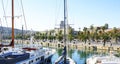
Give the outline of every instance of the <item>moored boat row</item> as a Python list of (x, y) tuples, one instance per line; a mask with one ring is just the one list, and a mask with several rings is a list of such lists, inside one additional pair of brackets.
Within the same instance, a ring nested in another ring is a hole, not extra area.
[(33, 37), (31, 37), (30, 41), (30, 45), (25, 47), (20, 48), (18, 47), (14, 47), (14, 0), (12, 0), (11, 4), (12, 2), (12, 18), (11, 16), (12, 20), (12, 40), (10, 44), (6, 45), (1, 43), (0, 46), (0, 64), (48, 64), (51, 60), (51, 58), (55, 52), (55, 50), (53, 49), (42, 49), (44, 48), (40, 45), (35, 44), (37, 45), (33, 45), (33, 40), (32, 42)]

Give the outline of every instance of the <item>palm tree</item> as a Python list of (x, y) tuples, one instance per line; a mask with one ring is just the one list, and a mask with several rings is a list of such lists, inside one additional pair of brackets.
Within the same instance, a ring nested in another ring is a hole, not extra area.
[(94, 38), (93, 37), (94, 30), (93, 32), (94, 28), (93, 23), (90, 27), (91, 33), (90, 31), (89, 39), (93, 41)]
[(91, 41), (90, 43), (91, 38), (90, 31), (87, 31), (87, 38), (89, 42), (90, 45)]
[(118, 31), (116, 27), (114, 27), (113, 30), (113, 38), (114, 38), (116, 43), (118, 43), (117, 38), (118, 40)]
[(93, 33), (94, 26), (92, 24), (90, 27), (90, 31), (91, 29)]
[(84, 32), (82, 35), (82, 39), (85, 43), (85, 45), (88, 38), (87, 32), (87, 28), (85, 26), (83, 30)]
[(40, 33), (40, 38), (42, 41), (42, 33)]
[(107, 40), (108, 41), (110, 38), (107, 33), (103, 33), (101, 37), (102, 37), (103, 42), (103, 46), (105, 46)]
[(48, 35), (48, 38), (50, 41), (54, 39), (53, 38), (52, 31), (50, 31)]
[(97, 43), (99, 39), (100, 39), (98, 33), (98, 29), (99, 31), (100, 27), (97, 27), (95, 30), (94, 35), (94, 39)]
[(82, 34), (84, 35), (81, 35), (82, 38), (80, 39), (84, 42), (85, 42), (86, 45), (86, 35)]
[(92, 31), (90, 34), (90, 39), (93, 43), (95, 36), (94, 38), (94, 33)]
[(82, 34), (81, 38), (82, 36), (82, 41), (84, 41), (86, 45), (86, 43), (88, 38), (87, 34), (83, 33), (85, 34)]
[(43, 41), (46, 37), (47, 36), (43, 33), (42, 32), (41, 38)]
[(102, 26), (101, 28), (104, 33), (105, 27), (106, 26)]
[(97, 32), (95, 35), (95, 40), (98, 44), (98, 42), (100, 39), (100, 34), (99, 36)]
[(69, 28), (68, 35), (68, 39), (70, 42), (74, 39), (73, 32), (72, 28)]
[(120, 43), (120, 30), (118, 33), (118, 40)]
[(35, 35), (35, 39), (40, 39), (40, 32), (36, 32)]
[(79, 36), (77, 36), (80, 41), (82, 41), (82, 37), (83, 33), (82, 31), (77, 35)]
[(57, 35), (57, 39), (60, 41), (64, 39), (63, 38), (62, 30), (60, 30)]
[(47, 31), (44, 35), (44, 36), (47, 41), (48, 37), (48, 33)]
[(86, 35), (87, 28), (85, 26), (83, 30), (85, 33)]

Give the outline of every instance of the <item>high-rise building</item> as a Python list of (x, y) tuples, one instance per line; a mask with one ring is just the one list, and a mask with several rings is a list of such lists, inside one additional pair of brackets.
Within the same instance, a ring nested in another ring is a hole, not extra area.
[(60, 29), (63, 29), (64, 27), (64, 21), (61, 21), (60, 25)]

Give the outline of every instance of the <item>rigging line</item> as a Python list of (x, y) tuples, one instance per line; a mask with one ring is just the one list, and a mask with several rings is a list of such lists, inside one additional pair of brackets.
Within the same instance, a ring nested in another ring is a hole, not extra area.
[(1, 34), (3, 31), (3, 30), (1, 18), (0, 18), (1, 30)]
[(2, 25), (1, 18), (0, 19), (0, 23), (2, 27)]
[[(21, 11), (22, 13), (22, 8), (19, 0), (16, 0), (18, 7), (20, 10), (17, 12), (20, 13), (20, 16), (16, 16), (18, 19), (19, 23), (15, 22), (20, 25), (20, 27), (23, 25), (22, 15)], [(20, 29), (21, 29), (22, 28), (20, 28)]]
[(56, 25), (56, 21), (57, 23), (56, 17), (57, 19), (56, 15), (57, 16), (56, 12), (57, 10), (57, 0), (56, 1), (55, 7), (56, 5), (55, 10), (55, 27)]
[[(62, 6), (61, 3), (63, 2), (61, 0), (59, 1), (57, 0), (56, 1), (56, 8), (55, 12), (56, 10), (55, 19), (55, 24), (57, 24), (57, 21), (59, 20), (57, 20), (60, 14), (60, 10)], [(57, 6), (57, 1), (58, 1), (58, 9)]]
[(7, 9), (8, 5), (8, 1), (10, 0), (7, 0), (6, 7), (3, 8)]
[(24, 10), (22, 0), (21, 1), (21, 5), (23, 13), (24, 20), (25, 22), (25, 27), (27, 31), (27, 27), (26, 20)]
[[(0, 33), (0, 42), (3, 42), (2, 41), (2, 36), (3, 30), (1, 18), (0, 19), (1, 28)], [(1, 44), (2, 43), (0, 43), (0, 44)]]
[[(4, 5), (4, 4), (3, 0), (1, 0), (2, 2), (1, 1), (2, 5), (4, 16), (6, 16)], [(5, 19), (7, 27), (8, 27), (8, 23), (6, 17), (5, 18)]]

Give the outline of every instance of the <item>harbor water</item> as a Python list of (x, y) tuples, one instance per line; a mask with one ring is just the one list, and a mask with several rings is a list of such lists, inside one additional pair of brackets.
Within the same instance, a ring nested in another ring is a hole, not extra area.
[[(87, 58), (92, 56), (95, 55), (106, 55), (110, 52), (107, 50), (96, 50), (92, 51), (94, 50), (84, 49), (80, 50), (74, 49), (70, 49), (67, 53), (69, 57), (73, 59), (76, 63), (77, 64), (86, 64), (86, 60)], [(63, 52), (62, 48), (58, 48), (60, 49), (56, 49), (56, 52), (53, 56), (51, 60), (52, 60), (52, 64), (54, 64), (55, 60), (61, 55), (62, 55), (62, 50)]]

